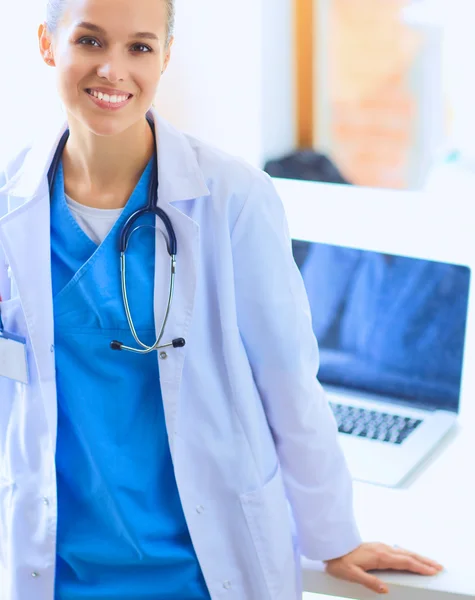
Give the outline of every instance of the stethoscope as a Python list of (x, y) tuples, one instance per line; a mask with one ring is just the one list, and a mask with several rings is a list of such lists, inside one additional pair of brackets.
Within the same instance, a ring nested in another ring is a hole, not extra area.
[[(122, 295), (125, 312), (130, 330), (136, 342), (142, 348), (133, 348), (115, 340), (110, 343), (111, 350), (125, 350), (139, 354), (147, 354), (153, 351), (171, 347), (178, 348), (185, 346), (186, 341), (182, 338), (178, 338), (167, 344), (160, 345), (168, 319), (174, 294), (176, 266), (177, 242), (175, 233), (171, 222), (167, 214), (157, 206), (158, 198), (158, 169), (156, 157), (154, 157), (152, 174), (148, 194), (148, 201), (147, 206), (135, 212), (128, 219), (121, 230), (119, 247), (120, 255), (121, 283)], [(150, 346), (142, 342), (138, 337), (131, 314), (126, 285), (126, 253), (132, 236), (135, 232), (144, 227), (150, 227), (149, 225), (139, 226), (132, 229), (137, 220), (142, 216), (151, 213), (161, 219), (167, 231), (167, 249), (170, 256), (170, 282), (167, 306), (164, 318), (157, 338), (154, 344)], [(48, 179), (50, 198), (52, 197), (56, 176), (64, 149), (69, 136), (69, 130), (66, 130), (59, 143), (48, 173)], [(156, 146), (156, 136), (153, 121), (148, 117), (146, 118), (152, 130)]]

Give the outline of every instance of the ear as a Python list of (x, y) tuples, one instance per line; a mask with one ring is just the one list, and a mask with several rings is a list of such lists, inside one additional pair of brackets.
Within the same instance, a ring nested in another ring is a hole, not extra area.
[(171, 54), (171, 49), (174, 42), (174, 38), (172, 36), (171, 38), (166, 49), (165, 57), (161, 72), (163, 75), (166, 70), (168, 66), (170, 60)]
[(39, 46), (40, 52), (44, 62), (49, 66), (55, 66), (55, 63), (53, 55), (52, 41), (47, 31), (46, 23), (44, 23), (39, 26), (38, 33)]

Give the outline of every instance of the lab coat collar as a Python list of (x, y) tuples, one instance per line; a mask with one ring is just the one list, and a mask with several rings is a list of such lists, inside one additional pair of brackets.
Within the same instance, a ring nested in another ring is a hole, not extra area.
[[(149, 114), (155, 122), (157, 135), (157, 150), (159, 181), (159, 204), (165, 204), (202, 197), (209, 196), (210, 192), (192, 147), (186, 136), (160, 117), (155, 109), (150, 109)], [(49, 131), (41, 131), (37, 141), (33, 143), (22, 166), (18, 172), (13, 174), (11, 179), (4, 188), (0, 188), (0, 194), (4, 194), (27, 201), (32, 198), (46, 193), (48, 185), (47, 174), (62, 135), (67, 127), (67, 122), (63, 122), (59, 127), (49, 127)]]

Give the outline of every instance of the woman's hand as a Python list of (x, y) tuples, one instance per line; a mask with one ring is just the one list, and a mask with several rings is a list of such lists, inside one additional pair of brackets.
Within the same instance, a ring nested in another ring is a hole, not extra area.
[(352, 552), (344, 556), (334, 559), (325, 562), (327, 573), (339, 579), (361, 584), (369, 589), (382, 594), (387, 594), (389, 590), (385, 584), (375, 576), (366, 572), (372, 570), (389, 570), (408, 571), (423, 575), (434, 575), (443, 570), (442, 566), (432, 560), (400, 548), (388, 546), (381, 543), (364, 543)]

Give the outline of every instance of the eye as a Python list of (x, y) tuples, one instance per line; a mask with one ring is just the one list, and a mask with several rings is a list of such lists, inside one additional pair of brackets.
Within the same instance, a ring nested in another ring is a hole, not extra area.
[(90, 37), (84, 37), (80, 39), (79, 39), (77, 43), (81, 45), (96, 47), (100, 47), (100, 45), (98, 41), (94, 38)]
[(138, 43), (136, 44), (135, 44), (131, 47), (134, 52), (145, 53), (151, 52), (153, 51), (152, 48), (144, 44)]

